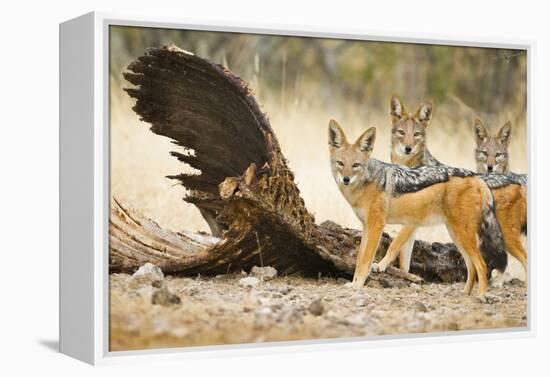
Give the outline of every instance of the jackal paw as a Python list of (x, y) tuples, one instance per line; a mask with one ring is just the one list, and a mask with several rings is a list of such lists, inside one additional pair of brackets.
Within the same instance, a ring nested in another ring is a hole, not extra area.
[(374, 272), (379, 272), (377, 273), (384, 272), (385, 272), (388, 266), (382, 263), (378, 264), (379, 263), (373, 263), (371, 269)]
[(354, 282), (349, 282), (345, 284), (344, 285), (345, 288), (357, 290), (361, 289), (363, 286), (364, 285), (356, 281), (352, 281)]
[(488, 303), (488, 300), (486, 296), (485, 295), (481, 295), (477, 297), (478, 302), (484, 304)]

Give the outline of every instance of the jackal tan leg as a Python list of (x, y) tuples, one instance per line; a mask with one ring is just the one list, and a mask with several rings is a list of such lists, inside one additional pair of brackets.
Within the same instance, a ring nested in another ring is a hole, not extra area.
[(468, 254), (464, 249), (461, 244), (459, 239), (451, 226), (447, 225), (447, 229), (450, 236), (453, 242), (457, 247), (457, 248), (464, 260), (467, 268), (467, 280), (465, 286), (463, 290), (464, 294), (468, 295), (471, 294), (475, 281), (477, 272)]
[(519, 233), (518, 233), (516, 238), (508, 234), (509, 235), (503, 233), (506, 247), (507, 251), (521, 263), (523, 267), (525, 272), (525, 276), (527, 277), (527, 253), (522, 243), (521, 237)]
[[(400, 232), (392, 242), (389, 247), (383, 259), (379, 262), (372, 265), (372, 270), (376, 272), (384, 272), (389, 265), (394, 261), (398, 254), (402, 255), (406, 253), (405, 249), (409, 240), (411, 236), (414, 243), (414, 239), (415, 227), (407, 226), (403, 226)], [(400, 266), (402, 270), (404, 270), (402, 261), (400, 259)], [(408, 268), (404, 271), (408, 273)]]
[(383, 219), (380, 215), (371, 217), (369, 213), (368, 226), (363, 225), (363, 231), (362, 240), (359, 248), (353, 281), (354, 288), (361, 288), (364, 284), (370, 273), (372, 262), (379, 244), (384, 227), (384, 223)]
[(476, 277), (476, 271), (474, 266), (470, 258), (467, 254), (464, 253), (463, 255), (467, 269), (467, 280), (463, 291), (465, 295), (470, 295), (472, 290), (473, 289)]
[(472, 253), (474, 254), (470, 256), (477, 272), (478, 288), (479, 294), (479, 298), (482, 302), (486, 302), (487, 282), (487, 267), (479, 251)]
[(522, 186), (511, 185), (506, 187), (494, 190), (493, 193), (497, 218), (502, 232), (507, 252), (517, 259), (521, 263), (524, 268), (525, 273), (527, 278), (527, 252), (523, 243), (523, 236), (521, 230), (527, 222), (527, 197), (526, 188)]
[(487, 290), (487, 267), (482, 257), (482, 255), (478, 245), (477, 235), (473, 232), (469, 232), (464, 229), (457, 232), (458, 243), (463, 247), (464, 253), (464, 258), (468, 271), (468, 276), (464, 292), (469, 294), (471, 291), (477, 274), (479, 294), (479, 299), (484, 302)]
[(404, 246), (403, 246), (399, 255), (400, 259), (400, 269), (405, 272), (409, 272), (412, 253), (416, 236), (416, 228), (412, 233), (409, 238), (406, 242)]

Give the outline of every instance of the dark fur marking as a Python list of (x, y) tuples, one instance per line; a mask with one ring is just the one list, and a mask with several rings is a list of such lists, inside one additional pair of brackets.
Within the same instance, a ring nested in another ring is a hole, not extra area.
[(507, 253), (506, 253), (501, 229), (496, 217), (494, 206), (491, 199), (491, 203), (483, 209), (482, 216), (478, 233), (480, 241), (480, 248), (483, 258), (487, 264), (488, 278), (494, 268), (502, 272), (506, 269), (507, 263)]
[(527, 186), (527, 179), (526, 175), (523, 175), (514, 173), (510, 173), (505, 175), (496, 173), (486, 173), (484, 174), (480, 174), (480, 178), (481, 178), (485, 181), (489, 188), (494, 189), (505, 187), (512, 184)]
[(466, 177), (475, 176), (474, 172), (464, 169), (449, 167), (444, 165), (432, 166), (427, 166), (414, 169), (408, 168), (403, 166), (386, 163), (375, 159), (370, 159), (367, 168), (369, 174), (367, 181), (371, 182), (376, 181), (381, 189), (385, 189), (388, 184), (392, 184), (392, 195), (397, 196), (403, 194), (417, 192), (432, 185), (448, 181), (450, 177)]
[[(486, 183), (490, 189), (502, 188), (511, 184), (527, 185), (527, 176), (524, 174), (520, 174), (512, 172), (506, 174), (490, 173), (478, 174)], [(434, 157), (432, 155), (427, 148), (422, 159), (421, 165), (415, 166), (415, 168), (419, 168), (423, 166), (448, 166), (443, 164)]]

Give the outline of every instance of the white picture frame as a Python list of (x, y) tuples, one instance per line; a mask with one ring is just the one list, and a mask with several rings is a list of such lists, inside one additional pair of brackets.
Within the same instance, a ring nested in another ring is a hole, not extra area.
[[(532, 200), (537, 183), (534, 164), (535, 130), (532, 124), (533, 60), (535, 45), (534, 41), (501, 40), (434, 35), (409, 34), (339, 29), (329, 30), (317, 28), (282, 25), (237, 24), (228, 22), (215, 24), (205, 22), (164, 18), (148, 18), (93, 12), (60, 24), (60, 352), (91, 364), (107, 364), (149, 360), (215, 357), (234, 355), (254, 355), (270, 353), (290, 353), (298, 350), (347, 349), (351, 347), (377, 347), (400, 344), (416, 344), (530, 337), (535, 336), (536, 328), (534, 293), (535, 269), (529, 268), (528, 285), (528, 328), (475, 331), (462, 331), (451, 335), (446, 333), (321, 340), (161, 349), (137, 351), (109, 352), (108, 347), (108, 258), (109, 172), (108, 33), (110, 25), (119, 25), (299, 36), (324, 37), (412, 43), (442, 44), (462, 46), (509, 48), (526, 50), (528, 62), (527, 89), (528, 148), (529, 158), (529, 223), (533, 224), (536, 209)], [(529, 266), (536, 264), (537, 251), (531, 241), (534, 237), (529, 226)]]

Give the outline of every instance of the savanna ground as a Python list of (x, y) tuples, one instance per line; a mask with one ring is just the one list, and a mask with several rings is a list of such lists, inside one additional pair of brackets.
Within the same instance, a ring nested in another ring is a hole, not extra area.
[[(168, 276), (162, 282), (136, 278), (126, 274), (113, 274), (110, 278), (110, 347), (111, 351), (152, 348), (228, 344), (366, 336), (371, 336), (499, 328), (518, 328), (527, 326), (527, 301), (525, 284), (517, 279), (507, 282), (504, 287), (490, 289), (489, 303), (481, 303), (475, 296), (466, 296), (462, 294), (463, 283), (451, 284), (413, 284), (371, 279), (363, 289), (358, 291), (345, 286), (346, 280), (329, 278), (309, 279), (298, 277), (280, 277), (249, 287), (239, 284), (244, 275), (224, 275), (212, 277), (179, 278)], [(165, 294), (178, 296), (175, 301), (163, 298)]]
[[(359, 222), (335, 185), (330, 172), (326, 130), (330, 118), (337, 119), (352, 140), (369, 126), (378, 127), (373, 157), (388, 161), (390, 153), (389, 97), (394, 93), (400, 94), (406, 106), (413, 112), (421, 101), (434, 100), (434, 112), (428, 133), (428, 144), (433, 156), (450, 165), (474, 169), (474, 138), (471, 124), (474, 117), (481, 116), (493, 133), (509, 119), (514, 123), (510, 149), (511, 169), (519, 173), (527, 173), (527, 136), (526, 132), (524, 62), (520, 56), (503, 63), (500, 57), (504, 52), (484, 52), (479, 49), (441, 50), (424, 54), (421, 46), (402, 47), (398, 44), (378, 44), (345, 49), (329, 40), (315, 45), (326, 55), (335, 54), (336, 74), (328, 80), (324, 73), (312, 70), (319, 65), (305, 44), (296, 50), (296, 37), (292, 42), (265, 40), (256, 43), (253, 36), (229, 35), (221, 44), (210, 33), (160, 32), (151, 37), (154, 29), (139, 30), (124, 28), (113, 35), (112, 44), (110, 112), (111, 158), (111, 194), (167, 228), (175, 230), (209, 231), (197, 209), (183, 201), (185, 190), (164, 176), (191, 170), (168, 155), (176, 147), (167, 139), (152, 134), (131, 109), (133, 103), (121, 89), (127, 85), (120, 80), (122, 69), (149, 46), (173, 43), (224, 64), (248, 81), (268, 115), (306, 203), (318, 223), (329, 219), (347, 227), (360, 228)], [(154, 284), (122, 274), (110, 275), (110, 312), (111, 348), (115, 350), (160, 347), (391, 334), (526, 326), (527, 301), (524, 274), (517, 262), (510, 257), (507, 284), (501, 288), (491, 288), (489, 304), (461, 294), (462, 284), (401, 285), (385, 288), (372, 279), (362, 291), (352, 291), (340, 280), (325, 278), (278, 277), (250, 288), (240, 287), (239, 280), (244, 276), (198, 277), (167, 277)], [(429, 241), (448, 242), (449, 238), (444, 227), (420, 229), (417, 238)], [(164, 289), (179, 297), (180, 304), (152, 304), (154, 292)], [(315, 301), (322, 303), (323, 311), (315, 315), (308, 308)], [(399, 227), (390, 225), (387, 230), (394, 236)], [(493, 87), (504, 82), (510, 88)], [(373, 60), (378, 56), (385, 57), (382, 61)]]

